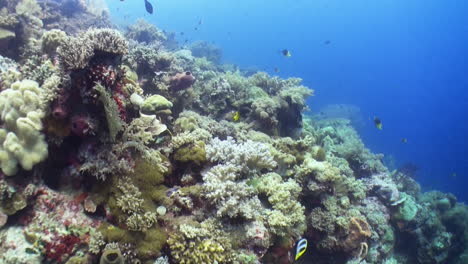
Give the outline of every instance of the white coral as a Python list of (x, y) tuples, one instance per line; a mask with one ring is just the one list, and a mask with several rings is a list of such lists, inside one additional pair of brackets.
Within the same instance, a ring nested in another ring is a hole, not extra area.
[(215, 137), (206, 147), (206, 152), (207, 156), (211, 162), (219, 162), (236, 166), (240, 168), (244, 172), (251, 170), (272, 169), (276, 167), (276, 164), (267, 145), (262, 143), (248, 140), (242, 143), (236, 143), (232, 137), (227, 137), (226, 141)]
[(239, 176), (239, 168), (231, 164), (225, 165), (216, 165), (203, 174), (203, 179), (205, 183), (203, 185), (205, 196), (211, 200), (217, 207), (217, 216), (227, 216), (231, 217), (242, 216), (248, 219), (252, 219), (256, 217), (261, 208), (260, 200), (255, 196), (254, 189), (247, 185), (245, 181), (236, 181)]

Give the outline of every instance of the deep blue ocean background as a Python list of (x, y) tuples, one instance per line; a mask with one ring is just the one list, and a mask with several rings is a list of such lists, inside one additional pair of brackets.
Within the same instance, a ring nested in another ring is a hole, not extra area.
[[(424, 190), (440, 190), (454, 193), (460, 201), (468, 201), (468, 56), (468, 1), (462, 0), (239, 0), (148, 0), (153, 4), (155, 12), (152, 16), (146, 13), (143, 0), (122, 1), (108, 0), (113, 21), (124, 28), (141, 17), (164, 30), (176, 32), (180, 42), (188, 41), (205, 40), (221, 47), (223, 51), (223, 62), (260, 70), (282, 77), (301, 77), (305, 85), (315, 90), (315, 96), (310, 99), (310, 107), (313, 115), (328, 104), (349, 104), (359, 107), (365, 124), (357, 128), (367, 147), (394, 159), (397, 167), (409, 162), (416, 164), (419, 168), (416, 176)], [(377, 130), (372, 121), (375, 115), (383, 121), (383, 130)], [(293, 57), (287, 58), (279, 53), (283, 49), (289, 49)], [(401, 142), (401, 138), (407, 138), (407, 144)], [(274, 73), (275, 66), (280, 70)]]

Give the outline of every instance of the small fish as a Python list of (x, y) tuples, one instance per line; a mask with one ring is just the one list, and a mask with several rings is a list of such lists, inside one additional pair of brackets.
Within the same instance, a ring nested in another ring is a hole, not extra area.
[(153, 7), (151, 3), (147, 0), (143, 0), (145, 1), (145, 6), (146, 10), (149, 14), (153, 14)]
[(274, 70), (275, 73), (278, 73), (280, 71), (279, 68), (275, 67)]
[(302, 238), (297, 243), (296, 249), (295, 260), (296, 261), (306, 252), (308, 243), (307, 240), (308, 239)]
[(453, 172), (450, 176), (451, 178), (455, 179), (457, 177), (457, 173)]
[(384, 129), (383, 128), (383, 125), (381, 121), (378, 117), (374, 117), (374, 123), (376, 128), (380, 130)]
[(408, 142), (407, 138), (402, 138), (401, 141), (403, 143), (407, 143)]
[(194, 30), (197, 31), (198, 29), (198, 27), (195, 27)]
[(185, 39), (184, 43), (188, 43), (189, 40), (187, 39)]
[(284, 55), (283, 56), (287, 57), (291, 57), (292, 56), (290, 51), (288, 49), (284, 49), (280, 52)]
[(287, 49), (283, 49), (281, 52), (283, 56), (287, 57), (291, 57), (292, 56), (291, 52)]
[(326, 45), (328, 45), (332, 42), (329, 40), (328, 40), (324, 41), (325, 46)]
[(37, 250), (33, 249), (35, 248), (29, 248), (28, 246), (26, 249), (25, 247), (25, 252), (28, 254), (38, 254)]
[(184, 35), (184, 32), (180, 32), (180, 35)]
[(233, 121), (237, 122), (238, 120), (239, 122), (241, 115), (240, 117), (240, 112), (238, 111), (236, 111), (233, 116)]
[(198, 23), (198, 25), (201, 25), (203, 22), (201, 18)]

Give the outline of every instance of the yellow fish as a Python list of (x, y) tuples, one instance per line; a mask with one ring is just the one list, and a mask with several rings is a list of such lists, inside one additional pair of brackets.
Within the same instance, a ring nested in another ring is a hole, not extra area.
[(383, 129), (383, 125), (381, 121), (378, 117), (374, 117), (374, 123), (377, 129), (381, 130)]
[(308, 245), (307, 239), (303, 238), (299, 240), (297, 244), (296, 249), (295, 261), (296, 261), (306, 252), (307, 248), (307, 243)]
[(236, 111), (233, 116), (233, 120), (236, 122), (240, 120), (240, 112), (238, 111)]
[(292, 56), (290, 51), (286, 49), (285, 49), (280, 52), (284, 55), (283, 56), (287, 57), (291, 57)]

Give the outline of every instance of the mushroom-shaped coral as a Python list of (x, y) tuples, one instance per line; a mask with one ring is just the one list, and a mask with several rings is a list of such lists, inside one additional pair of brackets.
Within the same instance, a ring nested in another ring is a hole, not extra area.
[(53, 29), (55, 30), (48, 31), (44, 33), (41, 39), (41, 47), (44, 52), (50, 55), (54, 55), (55, 54), (57, 49), (62, 43), (66, 38), (66, 33), (63, 31), (57, 29)]
[(188, 88), (195, 82), (195, 77), (191, 74), (193, 73), (186, 71), (188, 72), (182, 73), (178, 73), (170, 79), (170, 86), (173, 91), (177, 91), (184, 90)]
[(122, 55), (128, 53), (128, 44), (124, 37), (117, 30), (109, 29), (91, 29), (86, 32), (81, 34), (76, 37), (66, 37), (58, 48), (57, 51), (61, 60), (62, 66), (67, 70), (71, 70), (84, 69), (96, 52), (118, 55)]

